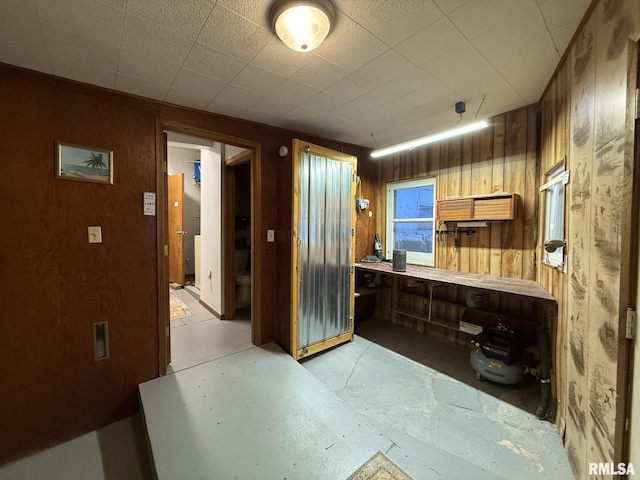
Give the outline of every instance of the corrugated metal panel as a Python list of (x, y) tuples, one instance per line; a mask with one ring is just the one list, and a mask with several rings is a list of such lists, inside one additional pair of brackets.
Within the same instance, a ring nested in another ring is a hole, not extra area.
[(349, 272), (351, 253), (351, 197), (352, 165), (303, 152), (300, 167), (300, 262), (299, 347), (305, 347), (349, 330), (350, 279)]

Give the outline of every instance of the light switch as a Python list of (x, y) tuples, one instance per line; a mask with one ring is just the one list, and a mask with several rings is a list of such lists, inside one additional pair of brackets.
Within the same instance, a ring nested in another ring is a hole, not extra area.
[(102, 239), (101, 228), (100, 226), (89, 226), (88, 229), (88, 237), (89, 243), (102, 243)]
[(273, 230), (267, 230), (267, 242), (274, 242), (275, 240), (275, 231)]

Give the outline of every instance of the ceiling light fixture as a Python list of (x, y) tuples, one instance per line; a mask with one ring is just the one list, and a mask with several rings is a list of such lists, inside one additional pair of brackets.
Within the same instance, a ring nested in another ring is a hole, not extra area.
[(413, 148), (442, 140), (478, 130), (488, 127), (488, 121), (479, 121), (471, 124), (422, 137), (409, 141), (376, 150), (371, 153), (371, 157), (377, 158)]
[(335, 18), (335, 8), (330, 0), (276, 0), (271, 6), (269, 12), (269, 21), (273, 30), (282, 41), (290, 48), (299, 52), (308, 52), (318, 47), (324, 40), (329, 33)]

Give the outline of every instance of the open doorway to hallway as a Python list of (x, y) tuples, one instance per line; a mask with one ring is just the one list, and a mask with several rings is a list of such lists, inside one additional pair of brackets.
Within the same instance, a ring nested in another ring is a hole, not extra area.
[(166, 132), (167, 172), (168, 185), (167, 206), (168, 217), (170, 333), (169, 337), (171, 356), (168, 373), (184, 369), (224, 355), (226, 351), (235, 351), (251, 345), (251, 152), (243, 148), (220, 143), (211, 139), (195, 137), (173, 132)]

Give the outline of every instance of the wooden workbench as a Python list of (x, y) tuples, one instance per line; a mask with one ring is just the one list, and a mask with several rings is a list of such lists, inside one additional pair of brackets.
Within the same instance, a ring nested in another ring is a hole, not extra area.
[(392, 271), (392, 264), (388, 262), (379, 263), (356, 263), (356, 268), (363, 271), (377, 273), (382, 273), (426, 281), (441, 284), (471, 288), (482, 292), (512, 295), (527, 300), (539, 302), (556, 302), (555, 298), (544, 288), (538, 283), (532, 280), (528, 280), (462, 272), (414, 265), (406, 265), (406, 272)]

